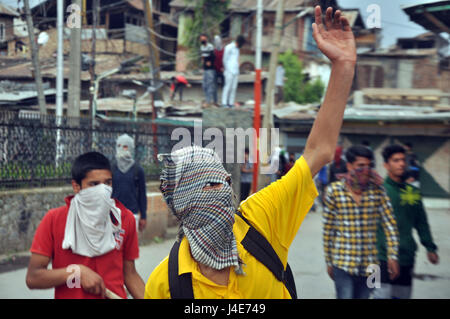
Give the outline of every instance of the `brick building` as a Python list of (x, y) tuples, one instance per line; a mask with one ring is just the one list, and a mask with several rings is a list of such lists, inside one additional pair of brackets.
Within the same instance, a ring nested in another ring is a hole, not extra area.
[(0, 55), (8, 55), (8, 41), (14, 38), (14, 18), (18, 17), (19, 15), (14, 9), (4, 4), (0, 3)]
[(438, 35), (431, 33), (426, 33), (413, 38), (398, 39), (397, 45), (392, 49), (385, 51), (379, 51), (362, 53), (358, 55), (357, 70), (354, 85), (354, 89), (359, 90), (366, 88), (392, 88), (411, 89), (415, 88), (420, 89), (438, 89), (444, 92), (450, 92), (450, 69), (448, 66), (448, 59), (442, 59), (439, 53), (441, 48), (448, 46), (448, 43)]

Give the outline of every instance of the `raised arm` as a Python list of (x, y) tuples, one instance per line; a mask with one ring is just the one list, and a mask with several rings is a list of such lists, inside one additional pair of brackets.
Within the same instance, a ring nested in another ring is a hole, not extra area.
[(315, 6), (315, 23), (313, 23), (313, 35), (318, 47), (323, 54), (328, 57), (332, 65), (331, 75), (325, 97), (312, 128), (307, 141), (304, 153), (304, 157), (309, 166), (313, 176), (325, 165), (332, 160), (335, 150), (342, 122), (344, 112), (353, 79), (356, 60), (356, 49), (354, 37), (347, 19), (341, 15), (341, 11), (337, 10), (332, 18), (333, 11), (331, 7), (327, 9), (324, 23), (322, 23), (322, 14), (320, 6)]

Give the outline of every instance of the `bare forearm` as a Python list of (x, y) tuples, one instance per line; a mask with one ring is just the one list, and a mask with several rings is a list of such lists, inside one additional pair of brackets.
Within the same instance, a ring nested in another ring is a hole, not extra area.
[(70, 276), (71, 272), (68, 272), (66, 268), (61, 268), (57, 269), (37, 269), (32, 271), (27, 274), (26, 281), (27, 286), (31, 289), (47, 289), (56, 287), (62, 285), (66, 283), (69, 276)]
[(325, 97), (312, 128), (306, 144), (304, 155), (305, 159), (310, 166), (311, 172), (313, 176), (326, 164), (331, 161), (333, 157), (341, 127), (346, 104), (349, 93), (353, 80), (355, 63), (344, 61), (342, 62), (338, 61), (333, 64), (329, 82)]
[(145, 288), (145, 284), (142, 279), (137, 272), (133, 272), (135, 273), (127, 274), (125, 277), (125, 285), (127, 289), (130, 293), (134, 299), (143, 299), (144, 297)]

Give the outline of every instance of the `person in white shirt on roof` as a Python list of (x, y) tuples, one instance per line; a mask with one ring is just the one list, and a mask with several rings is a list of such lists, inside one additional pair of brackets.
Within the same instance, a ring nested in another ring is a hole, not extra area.
[(225, 83), (222, 94), (222, 107), (233, 107), (235, 102), (235, 97), (238, 84), (239, 68), (239, 62), (240, 48), (245, 44), (245, 38), (240, 34), (235, 41), (229, 44), (225, 48), (223, 57), (224, 73)]

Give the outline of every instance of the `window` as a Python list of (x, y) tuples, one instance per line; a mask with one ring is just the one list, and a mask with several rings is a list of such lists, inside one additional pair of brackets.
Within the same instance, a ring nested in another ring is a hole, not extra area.
[(2, 42), (6, 40), (6, 32), (5, 23), (1, 22), (3, 23), (0, 23), (0, 42)]

